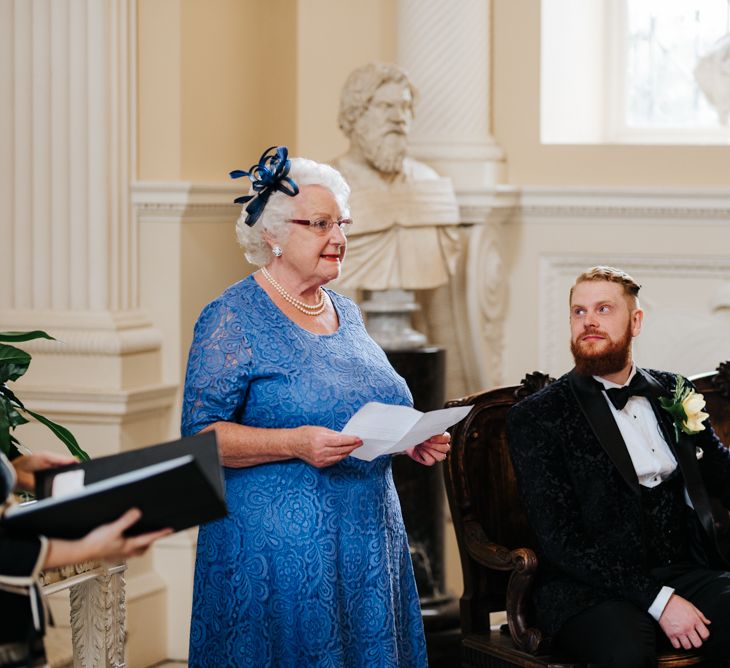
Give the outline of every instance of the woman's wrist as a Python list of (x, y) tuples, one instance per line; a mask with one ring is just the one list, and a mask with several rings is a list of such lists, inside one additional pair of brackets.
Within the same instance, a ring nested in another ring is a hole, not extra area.
[(300, 457), (298, 445), (301, 440), (301, 432), (304, 427), (295, 427), (297, 428), (283, 429), (281, 430), (282, 434), (283, 452), (282, 454), (286, 457), (291, 458), (298, 458)]

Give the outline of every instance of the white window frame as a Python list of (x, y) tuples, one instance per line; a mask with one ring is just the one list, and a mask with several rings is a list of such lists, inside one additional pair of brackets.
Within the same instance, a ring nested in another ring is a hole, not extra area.
[(605, 117), (605, 139), (608, 144), (659, 144), (730, 145), (730, 127), (704, 128), (640, 128), (630, 127), (626, 124), (625, 111), (625, 102), (627, 59), (626, 49), (628, 26), (626, 0), (610, 0), (604, 4), (607, 33), (605, 62), (606, 66), (605, 78), (607, 89)]

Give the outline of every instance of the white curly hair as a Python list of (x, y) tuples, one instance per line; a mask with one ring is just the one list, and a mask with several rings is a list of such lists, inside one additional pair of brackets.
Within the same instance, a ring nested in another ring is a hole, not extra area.
[[(244, 249), (246, 259), (252, 264), (259, 266), (267, 265), (272, 258), (271, 246), (264, 239), (265, 232), (273, 239), (281, 243), (289, 236), (290, 228), (285, 221), (293, 216), (294, 198), (276, 190), (270, 197), (257, 222), (252, 226), (246, 225), (245, 204), (236, 224), (236, 234), (239, 243)], [(300, 157), (290, 158), (291, 166), (288, 176), (300, 187), (308, 185), (319, 185), (330, 191), (334, 197), (342, 217), (349, 217), (349, 202), (350, 188), (340, 172), (329, 165)], [(248, 194), (255, 194), (251, 188)]]

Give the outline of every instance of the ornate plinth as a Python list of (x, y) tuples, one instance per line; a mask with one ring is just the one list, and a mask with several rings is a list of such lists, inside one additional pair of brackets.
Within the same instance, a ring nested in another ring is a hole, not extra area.
[(411, 327), (411, 315), (421, 307), (414, 301), (414, 292), (405, 290), (391, 289), (370, 292), (368, 298), (360, 304), (362, 311), (366, 318), (368, 333), (384, 350), (396, 351), (401, 350), (422, 349), (426, 344), (426, 336)]
[(124, 574), (127, 568), (126, 563), (116, 564), (103, 564), (96, 562), (89, 562), (41, 573), (42, 590), (44, 597), (68, 589), (70, 590), (70, 616), (74, 667), (125, 668), (126, 610), (125, 583)]

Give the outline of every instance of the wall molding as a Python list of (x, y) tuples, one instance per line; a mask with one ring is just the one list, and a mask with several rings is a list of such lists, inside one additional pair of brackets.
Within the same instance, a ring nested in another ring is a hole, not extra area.
[(65, 422), (77, 422), (88, 423), (90, 417), (94, 418), (94, 424), (115, 424), (156, 413), (160, 413), (173, 407), (177, 399), (178, 384), (168, 383), (128, 390), (98, 390), (88, 391), (58, 387), (37, 387), (25, 383), (23, 387), (23, 399), (28, 406), (46, 415), (62, 415)]
[[(458, 189), (457, 194), (465, 223), (484, 220), (486, 210), (502, 210), (514, 224), (517, 220), (525, 224), (564, 222), (607, 224), (632, 224), (638, 219), (663, 224), (699, 221), (730, 226), (730, 188), (657, 188), (524, 186), (498, 185), (492, 188)], [(244, 183), (200, 183), (184, 181), (138, 181), (132, 184), (132, 201), (138, 215), (150, 221), (179, 216), (180, 222), (208, 220), (212, 222), (233, 222), (240, 212), (240, 207), (232, 201), (246, 190)]]
[(518, 209), (523, 223), (554, 223), (557, 218), (566, 223), (594, 224), (633, 224), (639, 218), (642, 223), (675, 224), (696, 221), (730, 226), (730, 189), (678, 188), (593, 188), (571, 187), (531, 187), (520, 188)]
[(131, 199), (139, 221), (148, 222), (192, 222), (235, 223), (241, 211), (241, 206), (232, 202), (235, 198), (247, 192), (246, 183), (197, 183), (182, 181), (137, 181), (131, 185)]
[(12, 323), (13, 330), (31, 330), (40, 329), (46, 331), (57, 339), (53, 341), (39, 339), (22, 343), (20, 347), (29, 352), (62, 355), (92, 355), (115, 356), (160, 350), (162, 343), (162, 337), (160, 331), (152, 326), (148, 316), (141, 310), (115, 312), (111, 311), (58, 311), (50, 309), (42, 310), (0, 310), (0, 322)]

